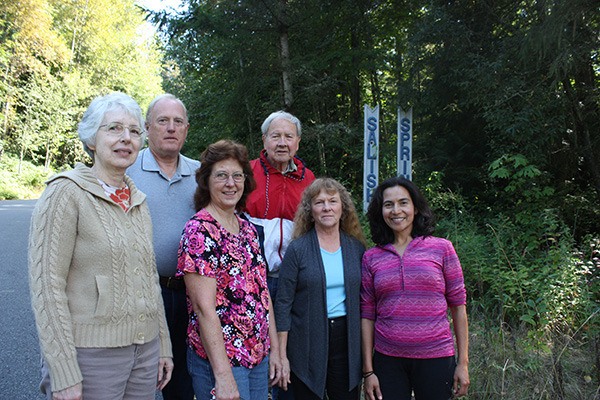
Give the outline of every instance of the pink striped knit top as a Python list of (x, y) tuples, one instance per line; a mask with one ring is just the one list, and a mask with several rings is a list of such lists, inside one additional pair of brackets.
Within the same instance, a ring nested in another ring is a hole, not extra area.
[(454, 343), (448, 319), (448, 308), (466, 304), (466, 293), (461, 265), (451, 242), (445, 239), (429, 236), (415, 238), (410, 242), (402, 257), (398, 254), (392, 244), (374, 247), (365, 252), (362, 263), (361, 317), (374, 321), (374, 347), (376, 351), (389, 356), (421, 359), (454, 356)]

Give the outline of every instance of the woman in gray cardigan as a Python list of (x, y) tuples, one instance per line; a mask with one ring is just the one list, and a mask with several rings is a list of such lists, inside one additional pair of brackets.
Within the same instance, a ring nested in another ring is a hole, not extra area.
[(361, 373), (360, 328), (360, 297), (361, 259), (365, 250), (364, 239), (356, 211), (349, 193), (340, 183), (330, 178), (319, 178), (305, 189), (295, 217), (293, 239), (287, 250), (281, 266), (275, 310), (284, 376), (279, 385), (286, 391), (289, 382), (297, 399), (324, 399), (326, 395), (331, 400), (359, 400)]

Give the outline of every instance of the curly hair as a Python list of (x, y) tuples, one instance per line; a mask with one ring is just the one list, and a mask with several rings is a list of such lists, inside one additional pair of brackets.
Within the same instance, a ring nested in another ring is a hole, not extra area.
[(401, 186), (407, 190), (417, 212), (414, 218), (411, 234), (413, 237), (422, 236), (429, 236), (434, 232), (435, 226), (435, 218), (425, 198), (413, 182), (403, 177), (393, 177), (387, 179), (376, 188), (366, 214), (368, 219), (373, 242), (379, 245), (382, 245), (394, 242), (395, 238), (394, 232), (386, 223), (383, 217), (383, 193), (386, 189), (397, 186)]
[(293, 239), (297, 238), (306, 233), (314, 227), (314, 220), (312, 216), (312, 200), (323, 190), (329, 194), (339, 193), (342, 206), (342, 213), (340, 221), (340, 229), (350, 236), (352, 236), (364, 244), (366, 243), (355, 207), (351, 197), (349, 193), (344, 186), (334, 179), (330, 178), (318, 178), (303, 191), (302, 198), (295, 215), (294, 222)]
[(209, 180), (214, 165), (218, 162), (229, 159), (237, 161), (241, 165), (242, 170), (246, 177), (242, 196), (236, 205), (236, 209), (239, 213), (244, 209), (247, 196), (255, 189), (256, 184), (249, 161), (247, 148), (241, 144), (231, 140), (221, 140), (209, 145), (201, 155), (200, 159), (201, 165), (196, 172), (195, 178), (198, 185), (194, 195), (195, 207), (197, 211), (207, 206), (211, 200), (209, 186)]

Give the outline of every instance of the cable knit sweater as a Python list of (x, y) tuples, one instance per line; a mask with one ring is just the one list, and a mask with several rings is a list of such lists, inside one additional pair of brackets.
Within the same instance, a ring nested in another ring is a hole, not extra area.
[(160, 335), (160, 357), (172, 357), (171, 346), (167, 329), (152, 243), (152, 224), (144, 196), (127, 176), (125, 180), (131, 191), (131, 208), (125, 213), (118, 204), (108, 198), (89, 168), (78, 163), (75, 169), (55, 176), (47, 182), (48, 186), (37, 203), (32, 217), (29, 242), (29, 269), (30, 291), (42, 354), (49, 370), (52, 390), (59, 391), (83, 381), (76, 357), (76, 348), (108, 348), (147, 343)]

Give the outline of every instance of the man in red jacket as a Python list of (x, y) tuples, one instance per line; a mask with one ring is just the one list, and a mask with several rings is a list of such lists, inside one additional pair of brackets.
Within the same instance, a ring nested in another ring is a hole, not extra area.
[[(298, 118), (289, 113), (282, 111), (278, 111), (271, 114), (266, 118), (261, 127), (264, 148), (257, 159), (250, 161), (257, 187), (248, 197), (246, 203), (246, 213), (250, 221), (263, 227), (264, 231), (263, 247), (269, 271), (267, 281), (271, 297), (274, 301), (277, 292), (279, 269), (293, 231), (293, 219), (304, 189), (312, 183), (315, 179), (313, 172), (309, 170), (301, 159), (296, 156), (301, 138), (301, 124)], [(273, 400), (294, 400), (291, 387), (289, 384), (287, 392), (273, 388), (272, 395)]]
[(296, 117), (289, 113), (282, 111), (277, 111), (269, 115), (261, 126), (264, 148), (261, 152), (260, 157), (251, 161), (251, 165), (257, 185), (256, 189), (250, 194), (246, 202), (246, 211), (251, 222), (263, 226), (264, 230), (264, 250), (269, 269), (268, 284), (273, 300), (276, 295), (279, 268), (292, 233), (294, 216), (302, 194), (303, 190), (315, 180), (313, 172), (308, 169), (303, 161), (296, 156), (301, 138), (301, 123)]

